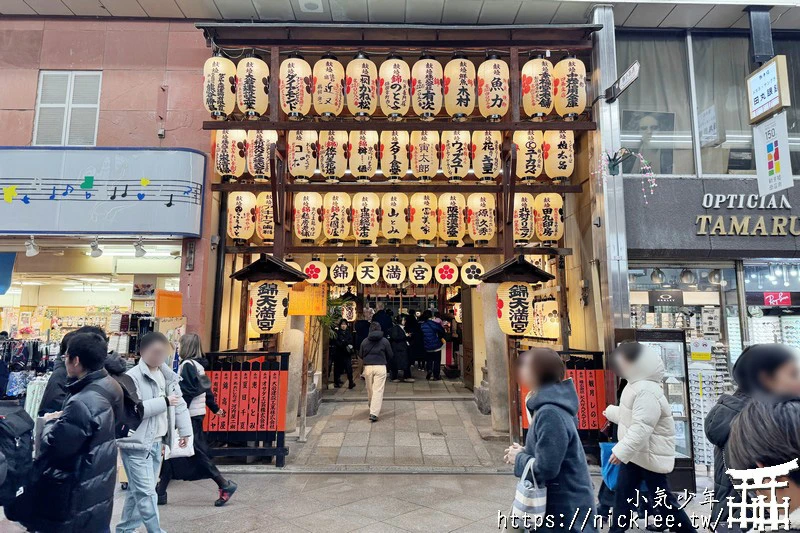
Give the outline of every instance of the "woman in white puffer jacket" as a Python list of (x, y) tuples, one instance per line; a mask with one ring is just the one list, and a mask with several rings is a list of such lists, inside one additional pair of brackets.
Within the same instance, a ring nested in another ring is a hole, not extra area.
[(686, 513), (679, 509), (679, 504), (669, 488), (666, 475), (673, 470), (675, 459), (675, 427), (671, 409), (663, 391), (664, 364), (660, 357), (645, 346), (636, 342), (624, 342), (612, 353), (612, 362), (618, 374), (629, 382), (621, 394), (619, 406), (608, 406), (604, 414), (612, 422), (618, 424), (619, 441), (614, 447), (609, 462), (620, 465), (615, 493), (614, 516), (609, 533), (625, 531), (632, 507), (631, 502), (638, 501), (635, 492), (644, 481), (652, 498), (663, 490), (667, 495), (667, 502), (659, 509), (661, 517), (667, 521), (672, 514), (673, 530), (695, 531)]

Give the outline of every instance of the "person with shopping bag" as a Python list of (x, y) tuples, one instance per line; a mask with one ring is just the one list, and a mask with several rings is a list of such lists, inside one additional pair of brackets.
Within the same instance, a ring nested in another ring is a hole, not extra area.
[[(536, 348), (525, 353), (522, 357), (531, 371), (519, 374), (528, 377), (525, 384), (533, 393), (529, 398), (526, 406), (532, 414), (533, 425), (528, 431), (524, 448), (516, 443), (506, 450), (505, 461), (514, 465), (515, 475), (521, 478), (520, 485), (527, 481), (538, 489), (546, 488), (546, 501), (543, 512), (539, 511), (535, 530), (543, 531), (597, 532), (594, 522), (594, 491), (577, 427), (577, 417), (579, 402), (572, 379), (564, 380), (565, 366), (559, 354), (550, 348)], [(521, 507), (515, 500), (515, 507)], [(571, 520), (577, 514), (578, 519)]]

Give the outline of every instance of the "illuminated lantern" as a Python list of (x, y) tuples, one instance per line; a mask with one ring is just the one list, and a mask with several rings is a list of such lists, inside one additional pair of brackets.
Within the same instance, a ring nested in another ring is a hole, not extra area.
[(430, 181), (434, 175), (438, 172), (439, 166), (439, 158), (438, 154), (439, 142), (439, 136), (438, 132), (426, 130), (416, 130), (411, 132), (410, 137), (409, 149), (410, 155), (410, 165), (413, 175), (423, 182)]
[(498, 131), (479, 130), (472, 133), (473, 172), (478, 177), (479, 181), (492, 181), (501, 171), (501, 163), (502, 133)]
[(388, 239), (388, 244), (398, 244), (407, 236), (409, 224), (407, 218), (409, 203), (407, 195), (403, 193), (390, 192), (384, 194), (381, 200), (381, 232), (384, 237)]
[(337, 285), (348, 285), (353, 279), (355, 270), (352, 264), (343, 257), (339, 257), (335, 263), (330, 267), (329, 274), (332, 282)]
[(341, 314), (343, 319), (350, 323), (356, 322), (357, 316), (357, 309), (356, 302), (352, 301), (348, 301), (343, 303), (341, 307)]
[(327, 279), (328, 269), (326, 265), (315, 256), (312, 260), (303, 267), (303, 271), (308, 277), (307, 282), (313, 285), (317, 285), (322, 283)]
[(273, 200), (272, 193), (264, 191), (258, 194), (256, 198), (256, 233), (258, 237), (262, 242), (270, 244), (274, 241), (275, 228)]
[(302, 244), (313, 244), (320, 236), (322, 228), (321, 217), (322, 206), (323, 204), (321, 194), (314, 192), (300, 192), (295, 194), (293, 210), (294, 228), (295, 235), (300, 238)]
[(285, 261), (287, 265), (288, 265), (299, 272), (303, 271), (300, 265), (292, 260), (292, 255), (288, 255)]
[(444, 104), (448, 115), (452, 117), (454, 121), (465, 121), (473, 113), (476, 99), (476, 72), (474, 64), (463, 54), (456, 53), (451, 61), (446, 64), (444, 71)]
[(483, 246), (488, 244), (491, 239), (495, 236), (496, 230), (496, 203), (495, 196), (490, 193), (473, 193), (468, 196), (467, 201), (467, 208), (466, 219), (469, 235), (476, 246)]
[(223, 182), (233, 178), (238, 178), (243, 175), (247, 167), (246, 159), (247, 137), (247, 132), (244, 130), (218, 130), (215, 137), (214, 155), (215, 157), (215, 169), (223, 178)]
[(308, 130), (294, 130), (287, 133), (287, 154), (288, 160), (287, 165), (290, 175), (294, 177), (296, 183), (307, 183), (316, 172), (318, 153), (318, 135), (316, 131)]
[(366, 54), (359, 51), (346, 67), (345, 98), (348, 109), (355, 119), (362, 121), (367, 120), (376, 111), (378, 103), (378, 93), (377, 89), (378, 77), (378, 71), (374, 62), (370, 60)]
[(293, 53), (281, 63), (279, 74), (279, 96), (281, 108), (289, 120), (300, 120), (310, 113), (312, 102), (312, 91), (313, 83), (311, 66), (298, 53)]
[(381, 167), (383, 175), (387, 177), (389, 181), (399, 181), (406, 175), (409, 169), (409, 159), (408, 155), (409, 135), (408, 131), (382, 131), (380, 135), (380, 151)]
[(236, 97), (238, 109), (248, 118), (255, 119), (261, 116), (267, 111), (269, 99), (269, 68), (263, 60), (255, 57), (247, 57), (240, 60), (237, 66), (237, 88)]
[(560, 325), (560, 319), (557, 301), (553, 300), (537, 301), (533, 305), (533, 323), (531, 329), (526, 333), (530, 336), (547, 339), (559, 339), (561, 334)]
[(512, 336), (520, 336), (527, 332), (533, 323), (533, 292), (530, 284), (522, 282), (504, 282), (499, 285), (496, 296), (496, 303), (498, 323), (502, 332)]
[(479, 66), (477, 74), (478, 105), (481, 115), (491, 121), (498, 121), (508, 112), (510, 101), (509, 78), (509, 66), (495, 54), (490, 54), (484, 62)]
[(220, 56), (213, 56), (205, 61), (203, 73), (204, 86), (203, 95), (205, 108), (215, 120), (222, 120), (233, 112), (236, 104), (236, 67), (230, 59)]
[(387, 262), (382, 268), (382, 274), (385, 282), (390, 285), (400, 285), (405, 281), (407, 273), (405, 265), (399, 261), (397, 257), (393, 257), (391, 261)]
[(369, 182), (370, 178), (374, 176), (378, 167), (378, 149), (379, 137), (377, 131), (354, 130), (349, 133), (349, 143), (348, 147), (350, 172), (356, 177), (358, 182)]
[(453, 310), (454, 318), (457, 323), (462, 323), (463, 317), (462, 311), (462, 307), (461, 303), (454, 303), (453, 306)]
[(552, 130), (544, 132), (542, 148), (544, 163), (544, 170), (548, 177), (556, 181), (560, 181), (571, 176), (574, 169), (574, 132), (570, 130), (568, 131), (560, 131)]
[(584, 111), (587, 103), (586, 71), (585, 64), (573, 55), (568, 55), (553, 67), (553, 99), (556, 112), (562, 117), (568, 120), (574, 120)]
[(442, 82), (444, 77), (442, 65), (432, 55), (423, 55), (414, 65), (411, 71), (411, 95), (412, 107), (416, 115), (423, 121), (432, 121), (441, 110), (443, 101)]
[(542, 148), (544, 135), (541, 131), (531, 130), (520, 130), (513, 133), (513, 140), (516, 150), (516, 160), (515, 171), (516, 177), (524, 182), (532, 182), (541, 174), (543, 167), (543, 161)]
[(331, 244), (336, 244), (340, 243), (349, 235), (350, 223), (350, 212), (351, 202), (348, 194), (340, 192), (329, 192), (325, 194), (323, 201), (323, 235), (329, 240)]
[(549, 243), (560, 240), (564, 233), (563, 212), (563, 199), (560, 194), (550, 193), (543, 193), (536, 196), (534, 203), (534, 215), (536, 236), (540, 241)]
[(486, 272), (482, 264), (474, 257), (470, 257), (469, 261), (463, 264), (460, 272), (462, 281), (467, 285), (471, 286), (475, 286), (481, 283), (480, 277)]
[(256, 196), (250, 192), (240, 192), (239, 191), (229, 193), (227, 201), (227, 232), (229, 237), (236, 241), (245, 241), (249, 239), (254, 235), (256, 226)]
[(434, 277), (437, 282), (444, 285), (451, 285), (457, 282), (459, 273), (457, 265), (449, 261), (449, 258), (444, 257), (442, 262), (439, 263), (434, 269)]
[(271, 280), (252, 284), (249, 293), (249, 323), (254, 330), (262, 334), (274, 334), (282, 332), (287, 322), (289, 299), (289, 288), (287, 284), (281, 281)]
[(347, 156), (346, 152), (348, 145), (348, 132), (340, 130), (322, 130), (319, 135), (319, 166), (321, 174), (325, 177), (328, 183), (338, 183), (345, 173), (347, 169)]
[(458, 183), (468, 174), (470, 167), (471, 145), (469, 131), (456, 130), (454, 131), (444, 131), (441, 135), (441, 165), (443, 174), (453, 183)]
[(436, 236), (438, 229), (437, 218), (438, 202), (435, 193), (422, 192), (413, 194), (410, 201), (410, 210), (409, 214), (410, 226), (410, 230), (412, 237), (418, 244), (423, 246), (430, 245), (431, 241)]
[(439, 237), (445, 241), (448, 246), (457, 246), (463, 239), (466, 232), (465, 214), (466, 212), (466, 201), (464, 195), (460, 193), (444, 193), (438, 198)]
[(380, 107), (382, 111), (390, 121), (397, 121), (407, 114), (410, 106), (410, 68), (398, 55), (389, 55), (386, 61), (381, 64), (379, 71), (378, 90)]
[(553, 109), (553, 64), (540, 54), (531, 59), (523, 66), (521, 74), (522, 101), (525, 114), (530, 118), (540, 119), (550, 113)]
[(513, 221), (513, 235), (515, 246), (523, 246), (529, 243), (533, 239), (535, 230), (534, 213), (534, 199), (532, 194), (528, 193), (521, 193), (517, 192), (514, 196)]
[(429, 283), (433, 276), (433, 268), (427, 263), (425, 261), (423, 257), (418, 257), (416, 262), (411, 264), (408, 269), (408, 277), (411, 282), (416, 285), (425, 285)]
[(247, 171), (258, 181), (269, 178), (271, 174), (270, 159), (272, 147), (276, 144), (278, 136), (276, 130), (251, 130), (247, 132), (247, 149), (246, 153), (247, 161)]
[(376, 283), (380, 277), (380, 269), (376, 262), (371, 257), (360, 263), (356, 267), (356, 278), (359, 283), (366, 285), (371, 285)]
[(352, 211), (353, 233), (359, 244), (364, 245), (370, 245), (375, 243), (377, 239), (379, 226), (378, 217), (380, 206), (380, 202), (376, 193), (356, 193), (352, 199)]
[(315, 112), (327, 120), (338, 116), (344, 108), (344, 95), (345, 73), (344, 68), (334, 55), (326, 53), (315, 64), (313, 68), (313, 102)]

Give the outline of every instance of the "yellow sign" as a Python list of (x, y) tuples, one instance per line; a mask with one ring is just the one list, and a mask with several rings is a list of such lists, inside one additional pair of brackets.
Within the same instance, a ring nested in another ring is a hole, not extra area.
[(691, 359), (694, 361), (710, 361), (712, 353), (712, 342), (706, 339), (696, 339), (691, 341)]
[(312, 285), (306, 282), (301, 282), (292, 286), (290, 293), (288, 314), (291, 316), (321, 316), (327, 314), (327, 290), (325, 285)]

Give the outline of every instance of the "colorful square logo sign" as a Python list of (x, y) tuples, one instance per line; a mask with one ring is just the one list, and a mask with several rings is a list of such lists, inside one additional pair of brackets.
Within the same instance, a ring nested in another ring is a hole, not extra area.
[(767, 153), (768, 165), (769, 177), (780, 172), (780, 158), (778, 145), (778, 141), (776, 140), (767, 144)]

